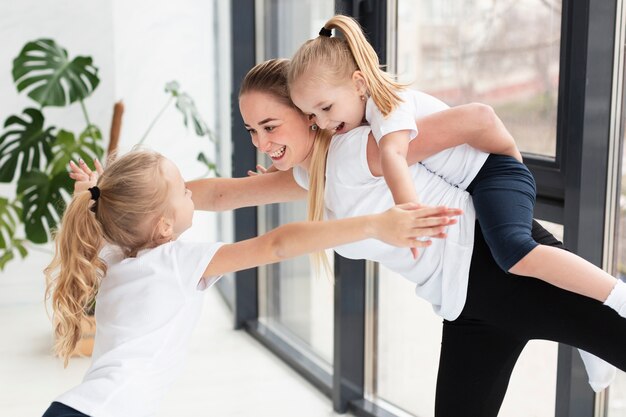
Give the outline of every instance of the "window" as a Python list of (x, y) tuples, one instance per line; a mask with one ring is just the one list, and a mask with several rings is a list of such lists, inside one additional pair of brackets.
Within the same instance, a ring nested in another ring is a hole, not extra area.
[[(301, 257), (262, 269), (259, 290), (259, 320), (301, 351), (310, 354), (311, 358), (328, 369), (332, 363), (333, 345), (333, 285), (330, 277), (316, 276), (310, 263), (308, 257)], [(334, 1), (325, 0), (320, 2), (269, 1), (264, 3), (261, 33), (264, 39), (262, 60), (273, 58), (289, 58), (303, 42), (315, 36), (326, 20), (333, 15)], [(298, 202), (289, 204), (273, 205), (259, 211), (261, 227), (269, 230), (283, 223), (306, 220), (306, 202)], [(269, 160), (262, 160), (261, 164), (269, 165)]]
[(420, 0), (416, 1), (398, 0), (397, 65), (394, 70), (402, 82), (439, 98), (451, 106), (477, 101), (489, 104), (493, 107), (516, 139), (522, 152), (556, 157), (557, 110), (561, 21), (561, 0), (533, 0), (501, 1), (483, 0), (465, 1)]

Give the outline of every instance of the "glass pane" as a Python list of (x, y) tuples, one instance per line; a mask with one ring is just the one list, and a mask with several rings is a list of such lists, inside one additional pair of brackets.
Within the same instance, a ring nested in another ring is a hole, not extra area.
[[(261, 320), (313, 359), (321, 359), (320, 364), (325, 367), (332, 363), (333, 341), (333, 286), (331, 278), (325, 275), (316, 275), (307, 257), (302, 257), (265, 268), (260, 284), (259, 299), (260, 308), (259, 313)], [(303, 42), (315, 36), (325, 21), (333, 14), (335, 4), (333, 0), (296, 2), (279, 0), (265, 2), (263, 21), (264, 51), (265, 59), (280, 57), (289, 58)], [(267, 230), (288, 222), (306, 220), (306, 204), (302, 202), (266, 207), (261, 219)], [(270, 163), (264, 160), (266, 166)]]
[[(381, 266), (378, 281), (378, 321), (376, 379), (374, 386), (374, 400), (390, 404), (411, 414), (422, 417), (433, 416), (436, 383), (442, 327), (442, 319), (434, 314), (429, 304), (414, 294), (414, 284), (389, 270)], [(525, 415), (552, 417), (554, 415), (557, 360), (558, 344), (544, 341), (531, 341), (524, 350), (514, 370), (507, 393), (499, 415), (503, 417)]]
[(439, 98), (451, 106), (477, 101), (491, 105), (517, 140), (518, 145), (522, 151), (555, 157), (556, 150), (556, 128), (560, 43), (561, 0), (523, 0), (502, 2), (494, 0), (398, 0), (397, 63), (395, 70), (402, 82)]
[[(619, 201), (619, 209), (617, 213), (618, 217), (617, 222), (615, 244), (615, 263), (613, 267), (616, 277), (626, 282), (626, 147), (624, 147), (624, 153), (622, 154), (621, 169), (621, 187)], [(609, 389), (609, 404), (608, 417), (626, 417), (626, 374), (618, 369), (616, 379)]]
[[(219, 174), (224, 177), (231, 177), (232, 169), (231, 157), (232, 151), (231, 126), (231, 82), (230, 78), (231, 70), (230, 64), (231, 60), (230, 23), (230, 4), (216, 0), (213, 4), (213, 24), (215, 39), (214, 58), (213, 62), (217, 63), (214, 73), (214, 83), (216, 87), (213, 92), (214, 103), (219, 103), (216, 107), (217, 116), (215, 126), (215, 135), (218, 139), (219, 143), (215, 160)], [(217, 220), (217, 232), (218, 240), (225, 242), (234, 242), (234, 220), (232, 211), (216, 212)], [(219, 281), (217, 285), (231, 309), (234, 309), (235, 301), (234, 274), (230, 273)]]

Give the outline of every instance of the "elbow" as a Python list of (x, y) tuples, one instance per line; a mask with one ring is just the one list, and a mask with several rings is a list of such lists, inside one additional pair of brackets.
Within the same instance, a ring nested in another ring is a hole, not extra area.
[(291, 257), (289, 251), (287, 240), (278, 236), (274, 236), (269, 243), (269, 247), (271, 248), (271, 252), (277, 263), (285, 260)]
[(468, 105), (470, 110), (472, 114), (472, 118), (476, 121), (478, 121), (478, 125), (485, 129), (489, 129), (497, 125), (498, 118), (493, 108), (489, 105), (482, 103), (472, 103)]

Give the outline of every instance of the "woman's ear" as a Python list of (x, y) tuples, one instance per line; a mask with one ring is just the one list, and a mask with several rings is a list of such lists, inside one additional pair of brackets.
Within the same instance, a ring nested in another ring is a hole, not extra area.
[(366, 79), (363, 74), (360, 70), (355, 70), (352, 75), (352, 81), (355, 88), (358, 94), (362, 96), (368, 96), (368, 85)]

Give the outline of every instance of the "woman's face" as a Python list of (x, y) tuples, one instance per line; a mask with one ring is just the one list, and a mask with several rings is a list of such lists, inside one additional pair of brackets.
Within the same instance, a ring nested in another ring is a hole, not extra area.
[(311, 154), (314, 136), (310, 130), (310, 123), (306, 117), (294, 107), (287, 106), (271, 94), (255, 91), (251, 91), (240, 96), (239, 101), (240, 111), (246, 128), (250, 133), (253, 145), (271, 158), (274, 165), (278, 170), (285, 171), (297, 165), (306, 165)]

